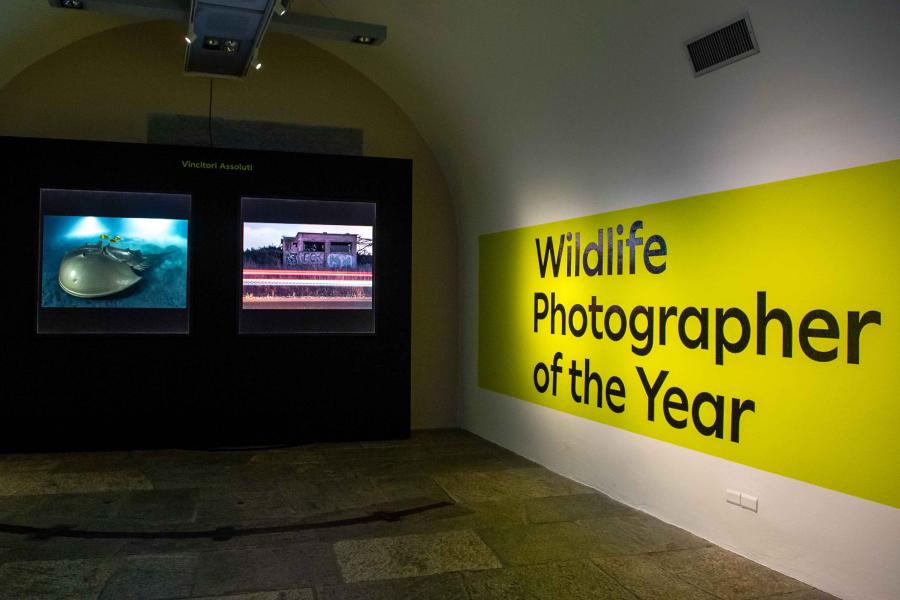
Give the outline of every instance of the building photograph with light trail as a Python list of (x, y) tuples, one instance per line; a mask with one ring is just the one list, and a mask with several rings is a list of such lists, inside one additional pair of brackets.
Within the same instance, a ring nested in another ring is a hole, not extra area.
[(372, 309), (373, 255), (373, 226), (321, 224), (244, 223), (243, 235), (242, 290), (242, 308), (250, 309)]

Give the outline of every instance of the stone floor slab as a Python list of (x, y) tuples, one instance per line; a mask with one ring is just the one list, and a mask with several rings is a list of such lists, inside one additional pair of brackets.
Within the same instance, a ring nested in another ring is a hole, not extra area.
[(766, 600), (839, 600), (838, 598), (829, 594), (813, 588), (808, 588), (808, 589), (770, 597), (766, 598)]
[(0, 561), (8, 562), (21, 561), (49, 561), (108, 558), (115, 557), (126, 541), (119, 539), (85, 539), (61, 537), (56, 537), (48, 539), (38, 539), (30, 536), (16, 535), (3, 535), (0, 544), (9, 549), (7, 553), (0, 556)]
[(595, 558), (594, 563), (625, 587), (643, 600), (716, 600), (716, 597), (711, 595), (688, 583), (679, 579), (672, 573), (664, 569), (654, 555), (634, 555), (617, 557)]
[(570, 522), (543, 523), (479, 529), (478, 534), (500, 559), (504, 565), (513, 566), (529, 565), (585, 559), (590, 558), (592, 549), (597, 542), (587, 529)]
[[(244, 593), (232, 595), (223, 595), (200, 597), (191, 597), (191, 600), (316, 600), (314, 592), (311, 588), (304, 588), (304, 589), (269, 591), (250, 593)], [(187, 600), (186, 598), (179, 600)]]
[(347, 477), (340, 479), (318, 480), (307, 480), (293, 479), (282, 482), (277, 489), (298, 515), (303, 516), (334, 512), (367, 506), (380, 502), (377, 485), (373, 479), (361, 477)]
[(568, 495), (593, 492), (589, 488), (542, 468), (523, 468), (484, 472), (464, 472), (439, 475), (434, 478), (448, 494), (457, 502), (468, 503), (539, 497)]
[(483, 453), (444, 455), (435, 453), (431, 457), (414, 460), (384, 460), (375, 455), (363, 461), (348, 464), (346, 468), (362, 476), (369, 476), (379, 478), (413, 476), (431, 476), (462, 472), (487, 472), (507, 470), (513, 468), (534, 467), (534, 465), (523, 460), (519, 461), (482, 452)]
[(469, 600), (460, 577), (456, 574), (441, 574), (427, 577), (417, 577), (355, 583), (339, 586), (322, 587), (318, 589), (318, 600)]
[(63, 462), (61, 458), (55, 458), (51, 456), (38, 454), (11, 454), (0, 457), (0, 470), (7, 473), (18, 471), (32, 472), (53, 470), (60, 466)]
[(105, 492), (103, 493), (27, 495), (0, 496), (0, 522), (10, 524), (27, 525), (37, 527), (55, 526), (62, 523), (84, 525), (100, 522), (105, 522), (114, 515), (118, 504), (127, 492)]
[(115, 571), (106, 583), (100, 596), (100, 600), (164, 600), (189, 595), (192, 589), (195, 569), (198, 561), (197, 557), (192, 555), (164, 555), (160, 556), (135, 556), (122, 560)]
[(37, 526), (44, 524), (49, 525), (61, 523), (73, 523), (83, 526), (95, 523), (105, 523), (110, 519), (114, 517), (121, 503), (129, 492), (118, 492), (111, 492), (66, 494), (54, 494), (39, 496), (28, 496), (24, 498), (33, 503), (36, 509), (29, 524)]
[(522, 501), (508, 501), (506, 502), (489, 502), (466, 504), (453, 504), (413, 515), (402, 520), (398, 525), (403, 533), (424, 533), (455, 530), (470, 529), (474, 530), (497, 527), (520, 525), (525, 524), (525, 510)]
[(540, 523), (592, 519), (602, 517), (632, 515), (639, 512), (602, 494), (595, 493), (560, 496), (551, 496), (536, 498), (529, 498), (524, 501), (525, 505), (527, 521), (531, 523)]
[(724, 600), (742, 600), (792, 592), (809, 591), (813, 589), (798, 581), (718, 547), (710, 547), (663, 553), (657, 557), (660, 565), (683, 580)]
[(189, 553), (206, 554), (255, 548), (273, 548), (303, 544), (316, 543), (320, 541), (316, 531), (309, 532), (285, 532), (256, 535), (237, 536), (226, 541), (216, 540), (211, 537), (184, 539), (163, 539), (145, 540), (139, 539), (126, 541), (118, 551), (118, 555), (125, 556), (152, 554), (185, 554)]
[(107, 451), (103, 452), (90, 452), (56, 453), (47, 456), (57, 460), (58, 464), (54, 467), (55, 471), (62, 473), (76, 473), (102, 471), (139, 471), (142, 463), (139, 452)]
[(74, 559), (68, 560), (12, 562), (0, 565), (0, 589), (4, 598), (36, 600), (73, 600), (94, 599), (98, 597), (106, 581), (112, 573), (113, 567), (109, 562), (98, 559)]
[(318, 481), (284, 481), (279, 488), (279, 492), (296, 512), (298, 516), (304, 517), (353, 509), (363, 509), (378, 504), (416, 498), (429, 498), (431, 503), (450, 500), (442, 488), (429, 478), (423, 477), (404, 477), (384, 479), (377, 479), (369, 477), (347, 477), (349, 478)]
[[(430, 519), (440, 520), (438, 513), (446, 515), (445, 510), (455, 510), (454, 514), (471, 512), (455, 505), (444, 506), (441, 500), (431, 497), (416, 498), (412, 497), (329, 513), (310, 515), (299, 520), (300, 524), (316, 524), (316, 529), (311, 531), (321, 541), (335, 542), (348, 539), (364, 538), (388, 537), (418, 533), (432, 533), (454, 529), (468, 529), (468, 527), (439, 526), (431, 528), (428, 524)], [(402, 513), (411, 509), (424, 509), (420, 512), (406, 514), (396, 519), (391, 514)], [(365, 519), (361, 522), (353, 522), (358, 519)]]
[(521, 568), (509, 568), (465, 574), (465, 583), (471, 600), (638, 600), (635, 596), (606, 574), (588, 561), (580, 561), (561, 564), (550, 564)]
[(298, 464), (319, 463), (323, 462), (324, 458), (321, 452), (312, 449), (307, 446), (297, 446), (297, 447), (273, 449), (258, 452), (254, 452), (248, 461), (248, 464), (274, 464), (291, 465)]
[(203, 554), (200, 558), (193, 595), (221, 595), (229, 593), (301, 588), (338, 583), (342, 582), (339, 569), (329, 544), (313, 543), (297, 545), (228, 550)]
[(433, 502), (452, 501), (445, 491), (430, 477), (411, 474), (405, 476), (373, 478), (374, 490), (372, 498), (380, 502), (394, 502), (412, 498), (430, 498)]
[(350, 582), (423, 576), (455, 571), (497, 568), (501, 566), (497, 558), (478, 536), (470, 530), (418, 534), (390, 537), (348, 540), (337, 542), (334, 548), (345, 581)]
[(124, 490), (141, 490), (152, 489), (152, 483), (139, 471), (96, 471), (74, 472), (7, 472), (0, 470), (0, 495), (35, 495), (102, 492)]
[(228, 526), (241, 527), (258, 526), (266, 524), (291, 523), (298, 519), (298, 514), (278, 490), (258, 491), (238, 491), (220, 490), (216, 492), (195, 493), (196, 503), (196, 522), (207, 527), (217, 527)]
[(192, 492), (188, 490), (153, 490), (132, 492), (119, 503), (114, 520), (116, 525), (123, 527), (133, 527), (137, 525), (142, 529), (163, 527), (167, 525), (189, 523), (193, 522), (196, 517), (196, 501)]
[(493, 445), (482, 438), (470, 432), (456, 428), (437, 428), (435, 429), (427, 429), (413, 430), (409, 438), (388, 440), (364, 441), (360, 443), (363, 448), (378, 448), (386, 446), (404, 446), (423, 445), (443, 447), (450, 444), (457, 444), (466, 443), (484, 446)]
[(635, 554), (676, 550), (709, 546), (709, 542), (691, 534), (677, 527), (667, 524), (644, 513), (637, 512), (633, 515), (577, 521), (577, 526), (590, 534), (595, 541), (590, 556), (606, 556)]
[(228, 489), (228, 476), (230, 467), (219, 465), (199, 466), (167, 467), (163, 465), (154, 465), (145, 469), (144, 473), (151, 482), (154, 489), (160, 490), (167, 489), (192, 489), (196, 488), (211, 489)]

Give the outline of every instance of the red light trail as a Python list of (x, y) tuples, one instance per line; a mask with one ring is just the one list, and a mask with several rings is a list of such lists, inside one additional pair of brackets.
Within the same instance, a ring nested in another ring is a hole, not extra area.
[(269, 276), (282, 276), (294, 278), (301, 277), (319, 276), (330, 277), (349, 277), (372, 278), (372, 272), (354, 272), (323, 270), (297, 270), (285, 269), (277, 270), (255, 269), (244, 269), (242, 274), (246, 277)]

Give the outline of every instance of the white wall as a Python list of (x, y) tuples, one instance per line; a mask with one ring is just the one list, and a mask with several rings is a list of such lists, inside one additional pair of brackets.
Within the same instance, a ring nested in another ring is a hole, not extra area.
[[(486, 98), (463, 98), (470, 117), (450, 121), (464, 126), (449, 137), (475, 140), (469, 160), (453, 158), (445, 169), (456, 179), (460, 223), (462, 332), (462, 423), (468, 429), (621, 500), (766, 565), (844, 598), (900, 599), (900, 511), (681, 448), (477, 388), (477, 238), (479, 234), (724, 189), (734, 188), (900, 157), (900, 11), (896, 2), (707, 2), (615, 4), (617, 10), (585, 9), (536, 22), (512, 23), (516, 33), (536, 46), (505, 53), (496, 39), (482, 42), (495, 63), (482, 81), (463, 74), (469, 92)], [(762, 50), (761, 54), (699, 79), (692, 78), (680, 42), (745, 11), (749, 10)], [(760, 496), (758, 515), (724, 503), (723, 491), (730, 486)], [(507, 43), (515, 36), (508, 31), (497, 34)]]
[[(900, 510), (732, 463), (477, 388), (477, 235), (483, 233), (900, 157), (900, 14), (897, 2), (719, 2), (685, 4), (665, 15), (659, 10), (638, 11), (611, 22), (597, 43), (548, 42), (548, 56), (525, 68), (522, 79), (541, 73), (553, 78), (550, 86), (534, 78), (523, 104), (536, 106), (531, 115), (521, 106), (505, 122), (504, 158), (491, 157), (498, 180), (464, 195), (461, 224), (463, 425), (470, 430), (700, 536), (844, 598), (900, 598)], [(740, 14), (747, 7), (756, 28), (761, 54), (696, 80), (689, 73), (679, 42)], [(744, 490), (761, 498), (758, 515), (726, 503), (725, 488)], [(639, 36), (631, 58), (625, 58), (628, 38)]]

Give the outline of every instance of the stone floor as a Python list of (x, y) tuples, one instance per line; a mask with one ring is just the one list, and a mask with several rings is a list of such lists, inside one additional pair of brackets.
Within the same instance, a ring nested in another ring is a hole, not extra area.
[(415, 432), (409, 441), (316, 445), (261, 451), (160, 451), (0, 456), (0, 599), (230, 598), (234, 600), (331, 600), (644, 599), (752, 599), (814, 600), (831, 596), (726, 551), (684, 531), (636, 511), (460, 429)]

